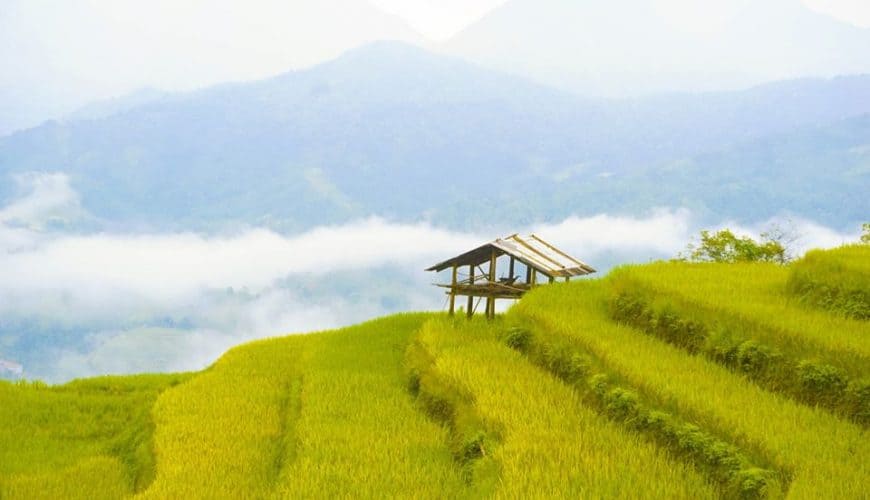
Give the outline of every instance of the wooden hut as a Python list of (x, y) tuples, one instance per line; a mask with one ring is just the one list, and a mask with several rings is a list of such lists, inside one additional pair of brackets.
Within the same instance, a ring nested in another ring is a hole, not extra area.
[[(495, 314), (495, 300), (500, 299), (517, 299), (541, 282), (550, 283), (562, 277), (567, 281), (572, 277), (594, 273), (595, 269), (562, 251), (534, 234), (524, 237), (515, 234), (504, 238), (500, 238), (426, 269), (437, 272), (451, 269), (451, 283), (435, 285), (446, 289), (449, 297), (449, 314), (454, 315), (457, 296), (467, 296), (466, 314), (471, 317), (482, 299), (486, 299), (486, 316), (491, 319)], [(499, 260), (507, 262), (507, 269), (502, 265), (500, 276), (498, 268)]]

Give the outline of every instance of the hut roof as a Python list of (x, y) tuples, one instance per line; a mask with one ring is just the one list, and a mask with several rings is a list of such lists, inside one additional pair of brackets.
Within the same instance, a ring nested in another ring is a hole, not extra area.
[(500, 238), (433, 266), (425, 270), (438, 272), (454, 266), (479, 265), (489, 261), (494, 250), (500, 255), (507, 254), (539, 272), (552, 277), (566, 277), (584, 275), (596, 272), (594, 268), (562, 251), (534, 234), (523, 238), (516, 234), (504, 238)]

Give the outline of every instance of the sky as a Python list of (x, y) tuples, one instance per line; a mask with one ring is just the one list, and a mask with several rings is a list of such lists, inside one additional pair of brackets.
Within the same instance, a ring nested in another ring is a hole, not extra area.
[[(424, 35), (433, 40), (442, 40), (446, 39), (500, 5), (507, 0), (371, 0), (373, 4), (406, 20), (411, 26)], [(658, 0), (661, 11), (671, 18), (674, 23), (692, 31), (708, 29), (719, 24), (747, 4), (750, 0), (705, 1), (693, 0)], [(804, 4), (813, 9), (839, 19), (859, 26), (870, 27), (870, 0), (804, 0)]]

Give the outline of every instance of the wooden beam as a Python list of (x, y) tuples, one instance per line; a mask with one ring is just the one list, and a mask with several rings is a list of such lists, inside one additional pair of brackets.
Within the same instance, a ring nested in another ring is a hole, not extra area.
[[(472, 318), (474, 312), (473, 309), (473, 296), (469, 295), (467, 299), (467, 317)], [(475, 265), (469, 265), (470, 282), (473, 286), (475, 277)]]
[(457, 271), (458, 267), (455, 263), (452, 266), (452, 276), (451, 287), (449, 297), (449, 315), (453, 317), (455, 310), (455, 304), (457, 281)]
[(568, 259), (576, 264), (581, 268), (587, 266), (586, 264), (569, 255), (552, 245), (542, 239), (535, 234), (531, 234), (530, 237), (542, 244), (552, 251)]
[(561, 263), (555, 260), (549, 256), (545, 254), (531, 245), (518, 236), (513, 236), (512, 240), (522, 245), (528, 249), (532, 252), (549, 261), (564, 270), (566, 268)]
[(514, 278), (515, 264), (515, 257), (511, 256), (510, 258), (509, 265), (509, 273), (508, 277), (509, 279), (513, 279)]
[[(497, 254), (494, 248), (491, 254), (489, 272), (489, 283), (495, 283), (496, 279), (496, 272)], [(487, 311), (487, 317), (491, 318), (494, 314), (494, 305), (495, 299), (492, 295), (488, 295), (486, 307)]]

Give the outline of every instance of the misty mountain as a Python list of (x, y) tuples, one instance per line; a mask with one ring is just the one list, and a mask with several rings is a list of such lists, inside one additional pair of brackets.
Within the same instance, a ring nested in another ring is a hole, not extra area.
[[(841, 148), (861, 148), (867, 141), (865, 122), (842, 120), (870, 112), (870, 76), (784, 82), (738, 92), (674, 95), (632, 100), (591, 100), (400, 43), (376, 43), (351, 51), (331, 62), (257, 82), (222, 85), (200, 91), (167, 95), (107, 116), (47, 124), (0, 139), (0, 200), (15, 196), (10, 176), (29, 171), (66, 172), (81, 197), (83, 208), (108, 226), (172, 229), (221, 229), (233, 224), (258, 225), (289, 231), (375, 214), (402, 221), (424, 218), (452, 226), (486, 227), (495, 223), (520, 224), (605, 211), (636, 213), (658, 206), (690, 206), (710, 215), (758, 220), (786, 211), (839, 226), (860, 219), (868, 211), (864, 201), (846, 207), (842, 201), (867, 190), (867, 173)], [(770, 138), (798, 132), (808, 149), (800, 157), (757, 145)], [(835, 121), (840, 132), (828, 134), (825, 127)], [(838, 133), (850, 138), (844, 146), (834, 140)], [(789, 185), (780, 178), (799, 171)], [(793, 195), (811, 189), (812, 197)]]
[(48, 1), (42, 0), (3, 0), (0, 10), (0, 135), (66, 115), (89, 101), (122, 95), (138, 88), (150, 86), (164, 89), (187, 90), (229, 81), (255, 80), (330, 60), (346, 50), (374, 40), (401, 40), (422, 44), (421, 37), (400, 18), (385, 13), (365, 0), (254, 0), (241, 3), (233, 0), (192, 0), (180, 5), (175, 1), (127, 2), (94, 2), (87, 0)]
[(768, 81), (808, 77), (830, 77), (835, 75), (870, 73), (870, 30), (844, 23), (806, 8), (800, 0), (769, 0), (748, 3), (725, 24), (702, 34), (690, 31), (671, 22), (656, 0), (618, 0), (607, 2), (588, 0), (511, 0), (456, 35), (443, 46), (443, 50), (495, 69), (507, 71), (588, 95), (621, 96), (680, 90), (722, 90), (739, 88)]
[(171, 97), (173, 93), (164, 91), (151, 87), (144, 87), (128, 94), (118, 97), (93, 101), (83, 106), (64, 116), (61, 121), (71, 121), (94, 120), (104, 118), (130, 110), (148, 104), (156, 102), (162, 99), (167, 99)]
[(621, 205), (641, 209), (646, 207), (678, 204), (709, 220), (724, 216), (743, 221), (752, 221), (777, 206), (783, 215), (795, 215), (848, 229), (858, 227), (870, 211), (867, 193), (870, 189), (870, 113), (828, 124), (809, 126), (732, 145), (700, 154), (656, 164), (627, 175), (606, 177), (590, 184), (576, 182), (576, 189), (564, 188), (562, 198), (567, 201), (582, 195), (606, 200), (608, 194), (615, 200), (608, 209), (615, 210)]

